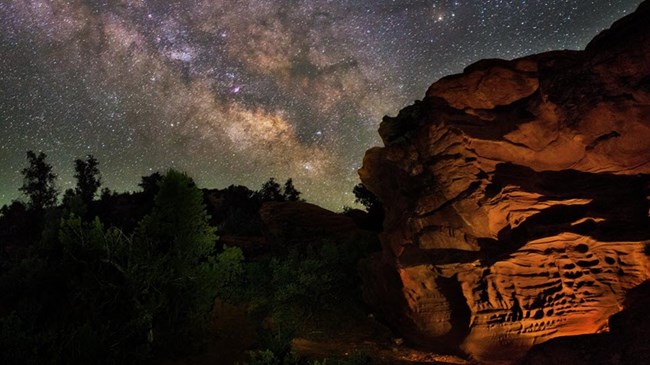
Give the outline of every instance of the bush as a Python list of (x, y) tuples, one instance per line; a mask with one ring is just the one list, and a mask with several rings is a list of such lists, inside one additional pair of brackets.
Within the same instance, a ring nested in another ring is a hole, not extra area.
[(258, 350), (256, 351), (251, 351), (248, 353), (250, 358), (249, 362), (246, 363), (246, 365), (281, 365), (281, 362), (275, 355), (271, 350)]
[(211, 269), (215, 274), (215, 279), (216, 295), (223, 300), (232, 303), (237, 303), (243, 301), (248, 298), (246, 287), (246, 268), (244, 265), (244, 256), (242, 250), (237, 247), (230, 247), (224, 246), (223, 251), (214, 258), (210, 258), (208, 263)]
[(149, 355), (146, 339), (146, 327), (141, 323), (142, 313), (133, 303), (137, 293), (129, 283), (128, 274), (122, 266), (130, 241), (115, 229), (105, 230), (99, 220), (87, 223), (75, 216), (61, 221), (58, 240), (60, 256), (33, 257), (14, 265), (1, 276), (0, 291), (12, 294), (3, 297), (3, 305), (13, 309), (11, 314), (0, 319), (0, 343), (3, 349), (0, 353), (0, 359), (3, 364), (47, 364), (96, 363), (108, 364), (138, 362)]
[(8, 267), (0, 277), (0, 292), (5, 293), (0, 304), (13, 312), (0, 318), (0, 364), (68, 364), (85, 363), (108, 364), (140, 363), (154, 354), (175, 355), (195, 348), (203, 336), (214, 299), (216, 272), (210, 264), (215, 238), (214, 229), (208, 225), (201, 193), (186, 175), (171, 170), (163, 179), (151, 214), (141, 221), (135, 237), (125, 236), (119, 229), (105, 228), (98, 218), (88, 223), (73, 214), (56, 225), (51, 223), (51, 231), (58, 227), (58, 235), (48, 233), (53, 244), (35, 248), (36, 255)]
[(273, 258), (270, 263), (272, 282), (274, 290), (274, 309), (281, 311), (289, 311), (308, 315), (318, 310), (329, 309), (352, 299), (357, 299), (359, 280), (356, 266), (359, 259), (366, 254), (368, 245), (364, 243), (352, 242), (341, 244), (331, 243), (323, 243), (320, 247), (309, 247), (303, 252), (292, 250), (285, 258)]
[(301, 249), (293, 249), (286, 255), (258, 258), (254, 261), (246, 261), (239, 248), (226, 247), (222, 253), (218, 254), (213, 263), (218, 274), (219, 298), (235, 304), (246, 304), (251, 316), (261, 325), (258, 331), (258, 341), (257, 348), (270, 350), (277, 359), (284, 360), (291, 350), (291, 341), (310, 317), (317, 313), (338, 309), (349, 304), (359, 303), (360, 295), (359, 287), (360, 281), (357, 270), (357, 262), (368, 253), (371, 241), (351, 241), (346, 243), (325, 242), (317, 246), (311, 246)]

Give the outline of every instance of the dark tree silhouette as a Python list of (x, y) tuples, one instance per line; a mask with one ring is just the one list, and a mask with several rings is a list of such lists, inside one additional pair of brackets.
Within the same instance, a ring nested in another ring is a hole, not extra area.
[(151, 341), (162, 348), (180, 344), (179, 333), (205, 322), (214, 299), (213, 292), (209, 289), (215, 281), (207, 259), (214, 249), (216, 240), (215, 229), (209, 225), (209, 219), (203, 199), (203, 193), (187, 175), (174, 170), (169, 170), (158, 185), (159, 190), (154, 200), (155, 205), (151, 213), (141, 221), (136, 231), (133, 252), (136, 262), (132, 263), (139, 268), (134, 273), (142, 286), (137, 290), (145, 294), (139, 303), (152, 308), (157, 308), (151, 319), (152, 325)]
[(272, 176), (268, 181), (264, 183), (261, 189), (258, 193), (261, 201), (285, 201), (285, 198), (282, 193), (280, 184), (276, 182)]
[(191, 255), (206, 255), (211, 252), (216, 238), (213, 227), (208, 224), (209, 219), (203, 199), (203, 193), (196, 186), (192, 179), (185, 174), (171, 169), (162, 179), (159, 185), (159, 191), (154, 200), (155, 205), (152, 212), (141, 222), (139, 230), (146, 233), (143, 237), (155, 241), (159, 252), (176, 251)]
[(100, 200), (104, 200), (105, 201), (109, 199), (110, 199), (110, 197), (114, 195), (114, 191), (113, 193), (109, 188), (105, 187), (101, 190), (100, 195)]
[(0, 268), (6, 253), (5, 251), (7, 247), (12, 247), (25, 246), (29, 244), (34, 237), (41, 233), (34, 229), (34, 224), (33, 219), (30, 215), (26, 205), (19, 201), (12, 201), (10, 205), (4, 205), (0, 210)]
[(368, 214), (368, 219), (367, 228), (377, 231), (381, 231), (383, 228), (384, 212), (382, 203), (376, 196), (361, 183), (360, 183), (353, 188), (353, 192), (355, 196), (355, 202), (364, 205)]
[(355, 203), (359, 203), (366, 207), (366, 211), (370, 211), (375, 207), (380, 204), (380, 203), (377, 197), (361, 183), (359, 183), (353, 188), (353, 192), (355, 196)]
[(94, 198), (101, 185), (101, 176), (98, 167), (99, 163), (95, 157), (91, 155), (87, 155), (86, 160), (76, 159), (75, 162), (75, 174), (74, 176), (77, 180), (77, 185), (75, 191), (81, 198), (84, 203), (88, 205)]
[(137, 185), (142, 188), (145, 195), (153, 197), (158, 193), (159, 188), (159, 184), (163, 177), (159, 172), (155, 172), (149, 175), (141, 177), (141, 182)]
[(224, 234), (245, 235), (257, 235), (261, 234), (261, 222), (258, 211), (259, 211), (261, 204), (257, 193), (244, 186), (239, 186), (231, 185), (224, 190), (205, 191), (207, 201), (208, 211), (213, 217), (213, 222), (217, 227), (220, 233)]
[(62, 200), (62, 205), (65, 211), (64, 216), (65, 216), (71, 213), (81, 217), (85, 217), (87, 213), (88, 208), (88, 204), (82, 200), (82, 196), (76, 191), (72, 189), (66, 189), (63, 195)]
[(27, 152), (27, 158), (29, 163), (28, 167), (24, 168), (21, 172), (24, 177), (23, 184), (20, 189), (29, 199), (28, 205), (32, 209), (39, 210), (56, 205), (58, 191), (56, 190), (55, 182), (57, 175), (52, 172), (52, 166), (45, 161), (47, 155), (42, 152), (36, 153), (31, 150)]
[(298, 201), (302, 200), (300, 198), (301, 192), (296, 189), (293, 184), (293, 182), (291, 178), (290, 178), (285, 182), (284, 187), (284, 191), (283, 196), (286, 201)]

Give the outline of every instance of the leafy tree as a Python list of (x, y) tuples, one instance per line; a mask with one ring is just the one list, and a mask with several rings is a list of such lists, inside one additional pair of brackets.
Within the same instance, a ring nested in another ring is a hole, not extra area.
[(291, 178), (290, 178), (285, 182), (284, 187), (284, 191), (283, 196), (284, 200), (289, 201), (298, 201), (302, 200), (300, 198), (301, 192), (296, 189), (293, 184), (293, 182)]
[(157, 171), (149, 175), (141, 177), (141, 182), (137, 185), (142, 188), (144, 193), (147, 195), (155, 196), (158, 192), (160, 183), (163, 177), (160, 173)]
[[(210, 257), (216, 237), (213, 228), (209, 227), (202, 194), (188, 176), (171, 170), (162, 178), (153, 210), (140, 223), (134, 236), (126, 236), (117, 228), (105, 229), (99, 218), (87, 223), (74, 214), (58, 220), (56, 239), (57, 250), (44, 251), (37, 245), (38, 255), (34, 259), (16, 264), (0, 272), (0, 292), (5, 293), (1, 305), (6, 308), (0, 316), (0, 364), (74, 364), (83, 363), (112, 364), (141, 363), (152, 356), (152, 349), (160, 356), (176, 355), (182, 350), (190, 350), (204, 337), (201, 330), (210, 323), (207, 318), (216, 293), (214, 259)], [(234, 252), (222, 256), (224, 280), (234, 283), (242, 272), (237, 270), (238, 254)], [(79, 195), (72, 192), (68, 196), (79, 199)]]
[(291, 317), (299, 318), (301, 314), (309, 314), (317, 310), (340, 304), (350, 293), (355, 291), (357, 283), (356, 263), (365, 251), (358, 242), (347, 244), (336, 244), (328, 242), (319, 247), (308, 247), (305, 253), (293, 249), (288, 256), (281, 258), (273, 258), (270, 263), (273, 292), (274, 309), (277, 315), (284, 316), (282, 312), (289, 311)]
[(219, 298), (231, 303), (235, 303), (246, 298), (245, 286), (245, 282), (246, 269), (244, 265), (244, 256), (242, 250), (238, 247), (230, 247), (224, 246), (223, 251), (216, 256), (213, 260), (210, 260), (210, 264), (215, 272), (217, 280), (216, 282), (217, 294)]
[(277, 181), (276, 183), (275, 178), (271, 177), (269, 180), (264, 183), (261, 189), (257, 193), (259, 200), (264, 201), (301, 201), (300, 196), (301, 192), (296, 189), (291, 178), (286, 181), (283, 188)]
[(381, 202), (374, 193), (369, 190), (361, 183), (360, 183), (353, 188), (353, 192), (355, 196), (355, 202), (364, 205), (368, 214), (369, 221), (367, 224), (367, 228), (377, 231), (381, 231), (383, 228), (384, 213), (383, 206)]
[(87, 155), (86, 160), (76, 159), (75, 162), (75, 174), (74, 176), (77, 180), (76, 193), (80, 195), (82, 201), (88, 205), (94, 198), (101, 184), (101, 176), (98, 167), (99, 163), (93, 155)]
[(27, 152), (27, 158), (29, 162), (29, 166), (20, 171), (24, 177), (23, 184), (20, 189), (29, 199), (28, 205), (32, 209), (39, 210), (56, 205), (58, 191), (55, 186), (55, 182), (57, 175), (53, 173), (52, 166), (45, 161), (47, 155), (42, 152), (36, 153), (31, 150)]
[(62, 201), (63, 206), (65, 211), (64, 216), (66, 216), (70, 213), (74, 214), (78, 216), (82, 217), (86, 216), (88, 205), (82, 200), (82, 196), (73, 189), (67, 189), (64, 193)]
[(108, 201), (115, 193), (110, 190), (109, 188), (105, 187), (101, 190), (100, 195), (100, 200), (104, 201)]
[(35, 248), (36, 255), (15, 264), (0, 274), (0, 292), (4, 293), (1, 304), (10, 310), (10, 316), (0, 315), (0, 364), (116, 364), (139, 363), (148, 356), (146, 308), (137, 304), (139, 294), (129, 275), (128, 259), (132, 241), (115, 228), (105, 229), (98, 219), (91, 222), (83, 222), (79, 217), (72, 215), (60, 220), (57, 240), (60, 248), (55, 254)]
[(129, 257), (132, 244), (131, 239), (115, 228), (106, 229), (97, 217), (91, 222), (85, 222), (75, 215), (61, 221), (59, 237), (63, 252), (63, 257), (59, 271), (64, 275), (60, 279), (65, 282), (65, 308), (72, 309), (59, 314), (61, 327), (58, 331), (64, 330), (69, 332), (57, 340), (66, 351), (61, 351), (63, 363), (97, 362), (102, 361), (119, 363), (134, 362), (148, 356), (147, 335), (148, 328), (146, 320), (148, 308), (137, 304), (139, 293), (131, 275)]
[(260, 208), (261, 202), (257, 192), (251, 190), (244, 186), (239, 186), (231, 185), (224, 190), (208, 192), (206, 197), (210, 202), (208, 208), (219, 231), (223, 234), (229, 234), (243, 236), (252, 236), (261, 234), (261, 220), (258, 213)]
[(265, 201), (286, 201), (282, 191), (280, 184), (275, 181), (275, 178), (271, 177), (269, 180), (264, 183), (261, 189), (258, 193), (260, 197), (260, 200)]
[(26, 211), (26, 207), (24, 203), (20, 201), (15, 200), (9, 205), (4, 204), (0, 210), (0, 219), (11, 217), (15, 215), (25, 215)]
[(359, 203), (366, 207), (366, 210), (369, 211), (380, 203), (377, 197), (371, 191), (367, 189), (365, 185), (359, 182), (353, 189), (353, 193), (355, 196), (355, 203)]
[(281, 365), (281, 361), (272, 351), (267, 349), (265, 350), (249, 351), (248, 356), (250, 357), (250, 361), (245, 363), (245, 365)]
[(136, 231), (134, 248), (135, 261), (132, 265), (136, 268), (135, 277), (140, 286), (138, 291), (144, 294), (140, 301), (144, 306), (151, 309), (151, 342), (159, 349), (179, 349), (179, 345), (188, 345), (196, 329), (207, 322), (206, 318), (213, 304), (215, 285), (215, 271), (210, 263), (209, 255), (213, 252), (216, 239), (215, 229), (208, 224), (209, 218), (203, 200), (203, 194), (186, 174), (170, 169), (161, 180), (152, 212), (142, 220)]
[(0, 210), (0, 273), (2, 270), (3, 256), (8, 253), (4, 251), (10, 247), (26, 247), (36, 239), (39, 232), (34, 229), (34, 225), (33, 218), (24, 203), (15, 200), (9, 205), (4, 205)]

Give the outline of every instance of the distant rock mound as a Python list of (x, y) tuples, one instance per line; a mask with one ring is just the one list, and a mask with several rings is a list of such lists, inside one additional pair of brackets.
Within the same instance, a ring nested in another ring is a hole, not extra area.
[(313, 204), (304, 202), (265, 202), (259, 212), (263, 226), (262, 231), (266, 240), (271, 244), (289, 247), (298, 246), (307, 246), (311, 244), (321, 244), (326, 240), (340, 242), (371, 235), (370, 232), (360, 229), (355, 223), (353, 219), (341, 214), (333, 212)]
[(626, 293), (650, 278), (650, 26), (650, 2), (646, 1), (636, 11), (596, 37), (584, 51), (556, 51), (513, 60), (485, 60), (469, 66), (462, 74), (446, 77), (431, 85), (424, 99), (402, 110), (396, 118), (385, 117), (379, 131), (386, 147), (368, 150), (360, 174), (362, 182), (383, 201), (386, 214), (382, 236), (383, 253), (371, 262), (365, 272), (365, 297), (380, 315), (410, 340), (432, 348), (459, 348), (477, 360), (512, 362), (522, 357), (530, 347), (556, 337), (607, 332), (609, 317), (623, 309)]

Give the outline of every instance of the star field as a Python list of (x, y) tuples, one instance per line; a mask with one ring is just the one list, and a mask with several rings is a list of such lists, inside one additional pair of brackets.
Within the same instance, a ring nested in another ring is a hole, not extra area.
[(99, 160), (105, 186), (118, 191), (136, 190), (140, 177), (171, 166), (188, 172), (203, 187), (221, 188), (231, 184), (241, 184), (256, 189), (271, 176), (283, 181), (290, 176), (306, 199), (336, 211), (353, 202), (352, 190), (366, 149), (381, 144), (376, 130), (384, 114), (396, 114), (399, 109), (422, 97), (428, 86), (440, 77), (461, 71), (466, 66), (482, 58), (513, 58), (554, 49), (580, 49), (615, 20), (633, 11), (641, 0), (597, 1), (505, 1), (497, 0), (475, 1), (400, 1), (306, 0), (302, 1), (126, 0), (85, 1), (0, 0), (0, 205), (17, 198), (27, 149), (45, 151), (59, 176), (60, 190), (73, 186), (73, 160), (93, 153)]

